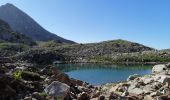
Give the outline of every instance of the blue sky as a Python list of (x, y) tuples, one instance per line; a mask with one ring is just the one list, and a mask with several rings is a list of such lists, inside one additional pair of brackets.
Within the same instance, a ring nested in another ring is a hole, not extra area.
[(170, 5), (170, 0), (0, 0), (0, 5), (7, 3), (11, 3), (13, 4), (25, 12), (46, 29), (51, 32), (68, 39), (81, 43), (97, 42), (101, 41), (119, 39), (123, 39), (136, 42), (152, 47), (159, 49), (163, 49), (170, 48)]

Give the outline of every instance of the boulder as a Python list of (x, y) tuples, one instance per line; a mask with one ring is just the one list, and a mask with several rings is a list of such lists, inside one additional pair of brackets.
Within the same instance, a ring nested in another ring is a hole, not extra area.
[(154, 98), (148, 95), (144, 96), (144, 99), (142, 100), (156, 100)]
[(132, 89), (128, 88), (128, 92), (130, 93), (139, 95), (144, 93), (144, 90), (140, 88), (134, 88)]
[(132, 75), (130, 75), (127, 80), (128, 81), (133, 80), (138, 77), (140, 77), (140, 75), (136, 74)]
[(97, 99), (100, 100), (105, 100), (105, 96), (101, 96)]
[(154, 92), (153, 92), (149, 95), (152, 97), (158, 96), (162, 95), (162, 93), (158, 91)]
[(90, 97), (87, 93), (83, 92), (84, 93), (80, 94), (77, 100), (90, 100)]
[(167, 68), (167, 66), (163, 64), (159, 64), (161, 65), (155, 65), (152, 69), (152, 73), (160, 73), (166, 70)]
[(166, 68), (170, 68), (170, 63), (169, 63), (165, 65), (168, 67)]
[(153, 78), (144, 78), (143, 80), (144, 84), (149, 84), (155, 81), (154, 80)]
[(58, 81), (54, 81), (43, 90), (50, 95), (55, 97), (59, 96), (63, 96), (62, 97), (69, 91), (70, 88), (71, 87), (66, 84), (62, 83)]
[(170, 84), (170, 76), (166, 75), (159, 75), (160, 80), (159, 78), (158, 82), (161, 82), (164, 86), (166, 84)]
[(119, 97), (119, 95), (114, 93), (115, 92), (111, 92), (109, 96), (109, 100), (117, 100)]

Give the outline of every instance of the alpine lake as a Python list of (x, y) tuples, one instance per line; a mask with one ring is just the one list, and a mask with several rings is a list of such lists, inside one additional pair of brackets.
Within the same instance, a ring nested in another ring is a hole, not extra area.
[(93, 85), (100, 85), (108, 83), (117, 82), (126, 81), (129, 76), (132, 75), (136, 74), (140, 75), (144, 75), (151, 74), (152, 70), (151, 71), (152, 67), (151, 65), (139, 65), (141, 64), (133, 65), (121, 65), (103, 64), (93, 64), (85, 63), (81, 64), (80, 63), (76, 64), (56, 64), (56, 67), (60, 70), (69, 75), (69, 77), (80, 80), (87, 82)]

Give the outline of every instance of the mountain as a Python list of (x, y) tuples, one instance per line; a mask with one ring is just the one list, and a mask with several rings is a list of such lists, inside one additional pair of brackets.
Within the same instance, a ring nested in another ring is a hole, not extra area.
[(33, 39), (33, 40), (40, 41), (59, 40), (58, 41), (69, 43), (74, 43), (73, 41), (67, 40), (54, 34), (49, 32), (42, 27), (34, 20), (28, 15), (13, 5), (8, 3), (7, 4), (0, 6), (0, 19), (4, 20), (5, 21), (10, 25), (13, 30), (18, 31)]
[(0, 19), (0, 42), (2, 43), (3, 42), (16, 43), (20, 43), (28, 45), (35, 45), (36, 44), (32, 39), (28, 37), (23, 34), (21, 34), (12, 30), (8, 24), (9, 23), (7, 23)]

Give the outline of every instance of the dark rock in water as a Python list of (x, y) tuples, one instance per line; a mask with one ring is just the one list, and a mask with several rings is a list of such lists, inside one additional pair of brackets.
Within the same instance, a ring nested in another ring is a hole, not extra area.
[(78, 98), (77, 100), (90, 100), (90, 96), (86, 93), (82, 93)]

